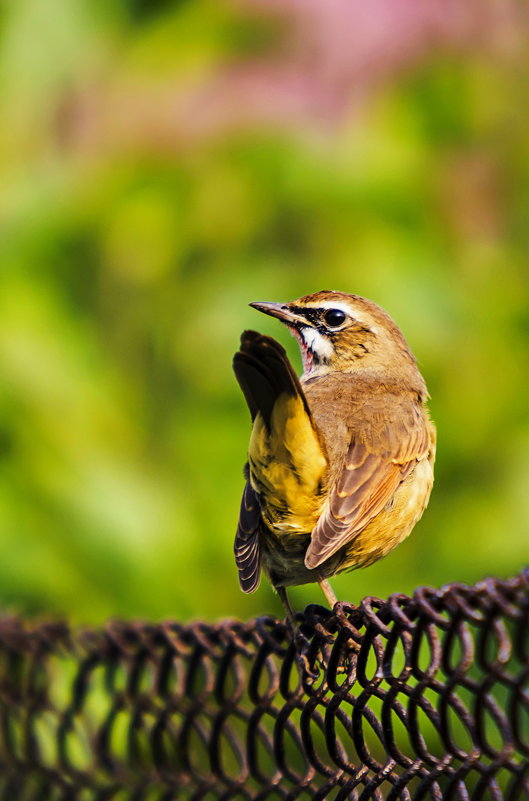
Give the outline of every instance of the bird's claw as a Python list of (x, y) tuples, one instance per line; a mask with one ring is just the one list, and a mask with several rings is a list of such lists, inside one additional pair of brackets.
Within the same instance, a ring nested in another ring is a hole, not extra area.
[(293, 641), (296, 653), (296, 658), (300, 671), (303, 682), (312, 685), (321, 674), (314, 662), (314, 654), (311, 659), (312, 641), (298, 629), (294, 635)]

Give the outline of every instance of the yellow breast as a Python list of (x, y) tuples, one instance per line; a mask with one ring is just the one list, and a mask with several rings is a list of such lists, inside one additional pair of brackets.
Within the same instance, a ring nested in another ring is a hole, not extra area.
[(321, 512), (327, 466), (327, 462), (322, 447), (301, 399), (284, 393), (276, 400), (271, 418), (270, 430), (266, 426), (260, 412), (255, 418), (249, 447), (250, 481), (260, 498), (263, 519), (268, 526), (277, 533), (305, 534), (311, 532)]

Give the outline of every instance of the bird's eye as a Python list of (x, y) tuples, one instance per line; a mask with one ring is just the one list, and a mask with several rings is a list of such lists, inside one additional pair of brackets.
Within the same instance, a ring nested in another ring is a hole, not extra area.
[(329, 327), (333, 328), (338, 327), (343, 324), (346, 318), (346, 313), (339, 309), (330, 309), (324, 313), (323, 318), (325, 322)]

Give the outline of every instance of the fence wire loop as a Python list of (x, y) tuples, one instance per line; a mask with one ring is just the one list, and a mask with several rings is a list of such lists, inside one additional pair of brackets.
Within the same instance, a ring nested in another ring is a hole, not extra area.
[(508, 580), (489, 578), (471, 587), (455, 583), (439, 589), (419, 587), (412, 597), (397, 592), (385, 600), (368, 596), (358, 606), (340, 601), (332, 611), (314, 604), (298, 615), (298, 631), (293, 634), (288, 623), (266, 616), (244, 623), (238, 621), (152, 624), (112, 621), (102, 630), (76, 630), (63, 623), (30, 624), (13, 617), (0, 618), (0, 801), (164, 801), (293, 800), (334, 801), (521, 801), (529, 799), (529, 569)]

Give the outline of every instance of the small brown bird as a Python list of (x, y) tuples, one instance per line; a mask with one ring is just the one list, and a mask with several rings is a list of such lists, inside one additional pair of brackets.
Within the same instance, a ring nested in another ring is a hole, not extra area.
[(299, 380), (282, 346), (273, 339), (250, 330), (242, 334), (240, 351), (234, 356), (234, 370), (249, 407), (253, 421), (244, 491), (234, 549), (241, 590), (252, 593), (258, 586), (262, 569), (278, 592), (292, 620), (285, 587), (318, 581), (330, 605), (337, 601), (327, 579), (335, 574), (369, 565), (384, 557), (408, 535), (425, 510), (432, 489), (436, 434), (426, 407), (427, 388), (401, 330), (379, 306), (363, 297), (332, 291), (321, 291), (288, 303), (251, 303), (253, 307), (282, 321), (299, 341), (305, 371)]

